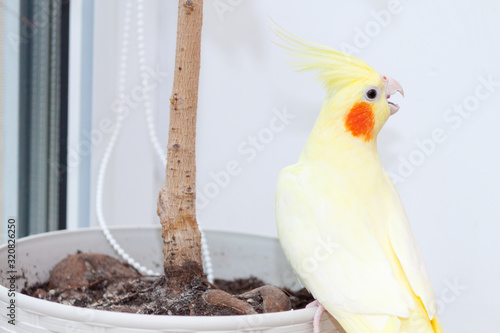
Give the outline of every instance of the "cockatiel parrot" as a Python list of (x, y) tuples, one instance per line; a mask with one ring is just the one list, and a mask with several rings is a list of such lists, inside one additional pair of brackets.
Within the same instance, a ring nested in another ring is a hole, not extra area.
[(433, 290), (423, 259), (396, 189), (381, 162), (377, 149), (377, 136), (388, 117), (398, 111), (399, 106), (389, 101), (390, 96), (398, 92), (404, 95), (401, 85), (395, 80), (380, 74), (359, 59), (331, 48), (303, 40), (281, 31), (277, 33), (287, 43), (288, 52), (303, 59), (296, 63), (299, 69), (317, 71), (317, 77), (328, 91), (318, 118), (297, 163), (282, 170), (277, 184), (276, 203), (277, 228), (281, 245), (299, 280), (309, 290), (320, 304), (313, 323), (315, 332), (319, 332), (319, 321), (323, 308), (336, 319), (347, 333), (432, 333), (443, 332), (437, 316), (437, 306)]

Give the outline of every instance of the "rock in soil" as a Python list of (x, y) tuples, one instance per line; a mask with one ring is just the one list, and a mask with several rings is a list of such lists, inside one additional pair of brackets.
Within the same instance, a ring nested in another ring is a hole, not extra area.
[(245, 293), (238, 295), (239, 298), (248, 300), (248, 302), (256, 302), (262, 304), (262, 312), (265, 313), (287, 311), (291, 309), (291, 302), (289, 298), (282, 290), (272, 286), (268, 285), (264, 285), (264, 286), (257, 288)]
[(54, 289), (59, 288), (63, 289), (87, 287), (105, 280), (109, 280), (125, 278), (136, 278), (140, 276), (140, 273), (136, 271), (133, 267), (123, 264), (115, 258), (102, 254), (88, 253), (78, 253), (80, 254), (71, 255), (59, 262), (53, 269), (50, 275), (49, 282), (49, 288)]
[(218, 279), (213, 285), (201, 277), (193, 280), (192, 284), (179, 296), (175, 296), (167, 289), (166, 278), (162, 276), (143, 276), (129, 265), (123, 264), (111, 257), (100, 254), (86, 254), (80, 253), (68, 257), (57, 264), (50, 275), (50, 279), (46, 283), (33, 285), (22, 290), (24, 294), (46, 300), (79, 307), (121, 312), (162, 315), (195, 315), (200, 316), (235, 315), (276, 312), (303, 308), (314, 299), (305, 289), (294, 292), (273, 287), (254, 277), (230, 281)]
[(240, 299), (226, 292), (219, 289), (213, 289), (206, 291), (203, 295), (203, 300), (207, 303), (211, 305), (220, 307), (230, 309), (241, 315), (246, 314), (257, 314), (256, 310), (252, 307), (251, 303)]

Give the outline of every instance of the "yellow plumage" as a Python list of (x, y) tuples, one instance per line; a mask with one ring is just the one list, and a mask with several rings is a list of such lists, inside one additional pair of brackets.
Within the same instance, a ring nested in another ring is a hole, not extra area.
[(313, 70), (328, 92), (318, 119), (297, 163), (282, 170), (278, 180), (276, 204), (276, 213), (279, 238), (285, 253), (300, 280), (331, 315), (335, 317), (348, 333), (432, 333), (443, 332), (437, 318), (436, 301), (423, 259), (413, 235), (398, 194), (379, 159), (376, 142), (378, 132), (397, 107), (389, 104), (387, 100), (395, 84), (355, 57), (292, 36), (283, 32), (276, 32), (287, 44), (286, 48), (292, 54), (303, 58), (294, 64), (301, 70)]

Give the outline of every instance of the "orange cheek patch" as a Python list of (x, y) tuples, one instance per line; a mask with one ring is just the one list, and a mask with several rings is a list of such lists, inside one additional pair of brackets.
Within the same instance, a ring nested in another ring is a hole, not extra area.
[(372, 105), (366, 102), (359, 102), (353, 106), (347, 115), (345, 120), (345, 124), (346, 128), (350, 131), (352, 135), (356, 137), (360, 137), (364, 139), (364, 141), (368, 141), (372, 138), (375, 121), (374, 115), (372, 109)]

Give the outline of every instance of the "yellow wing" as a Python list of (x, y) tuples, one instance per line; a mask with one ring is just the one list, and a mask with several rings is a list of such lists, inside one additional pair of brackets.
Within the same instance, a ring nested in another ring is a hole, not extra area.
[[(279, 178), (277, 192), (277, 219), (279, 236), (286, 255), (302, 282), (317, 299), (342, 325), (349, 332), (442, 332), (433, 329), (431, 325), (438, 327), (437, 318), (432, 325), (427, 312), (435, 316), (435, 302), (431, 285), (425, 273), (425, 266), (408, 224), (398, 196), (384, 171), (380, 170), (380, 177), (372, 177), (377, 184), (364, 184), (362, 192), (352, 184), (346, 186), (342, 177), (336, 177), (319, 166), (308, 164), (298, 164), (282, 170)], [(423, 331), (415, 331), (415, 322), (422, 326)], [(398, 249), (398, 256), (393, 248), (395, 244)], [(405, 277), (408, 270), (411, 278)], [(425, 307), (419, 297), (425, 300)]]

